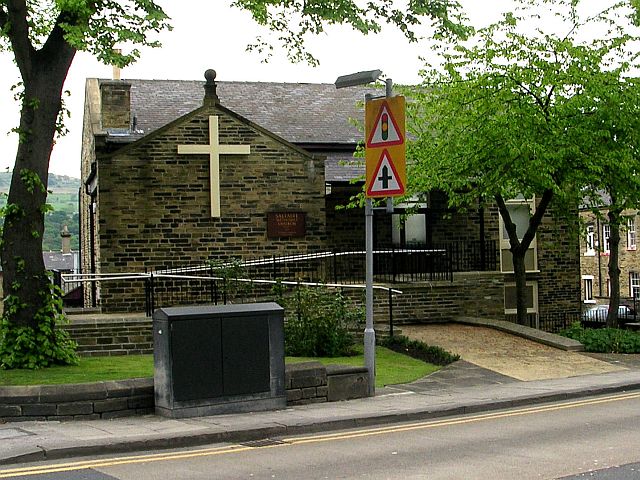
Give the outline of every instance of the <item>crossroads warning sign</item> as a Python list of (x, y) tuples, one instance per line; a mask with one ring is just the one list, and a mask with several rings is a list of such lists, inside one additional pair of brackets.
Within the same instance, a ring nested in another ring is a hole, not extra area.
[(377, 166), (374, 170), (374, 174), (372, 180), (368, 185), (366, 195), (369, 197), (385, 197), (397, 195), (401, 195), (405, 193), (405, 187), (403, 181), (398, 172), (386, 149), (382, 153)]
[(401, 96), (395, 96), (367, 101), (365, 107), (365, 136), (366, 182), (365, 197), (386, 197), (399, 196), (405, 194), (406, 178), (405, 143), (405, 99)]

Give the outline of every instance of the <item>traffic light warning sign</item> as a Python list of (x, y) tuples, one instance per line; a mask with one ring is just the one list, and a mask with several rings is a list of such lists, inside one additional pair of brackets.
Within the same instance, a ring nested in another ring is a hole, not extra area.
[(367, 148), (386, 147), (403, 144), (404, 138), (396, 121), (385, 100), (380, 108), (376, 119), (373, 124), (366, 146)]

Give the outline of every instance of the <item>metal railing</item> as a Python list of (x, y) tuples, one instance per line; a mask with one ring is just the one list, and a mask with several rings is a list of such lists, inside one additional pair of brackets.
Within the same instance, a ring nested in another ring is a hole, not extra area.
[[(158, 269), (155, 273), (170, 274), (188, 274), (196, 272), (223, 270), (238, 268), (246, 278), (255, 278), (276, 280), (280, 278), (301, 280), (322, 283), (358, 284), (363, 282), (365, 275), (365, 257), (366, 251), (326, 251), (313, 253), (264, 257), (236, 262), (214, 263), (175, 268)], [(391, 283), (403, 283), (407, 282), (445, 280), (451, 281), (453, 277), (452, 264), (446, 249), (403, 249), (390, 248), (374, 250), (374, 278), (376, 282)]]
[[(63, 283), (84, 284), (127, 280), (144, 282), (145, 300), (145, 311), (147, 316), (151, 316), (156, 309), (171, 306), (202, 304), (211, 304), (244, 303), (249, 300), (274, 300), (277, 295), (274, 291), (275, 286), (294, 288), (311, 287), (347, 290), (365, 290), (366, 286), (359, 284), (341, 284), (298, 281), (234, 278), (203, 274), (192, 268), (192, 274), (186, 275), (170, 271), (142, 273), (104, 274), (62, 274), (60, 277)], [(374, 284), (373, 289), (386, 292), (388, 300), (388, 320), (390, 333), (393, 334), (393, 295), (403, 294), (401, 290)]]
[[(123, 281), (144, 281), (144, 288), (132, 289), (132, 294), (144, 301), (147, 314), (162, 306), (209, 303), (214, 304), (235, 301), (249, 289), (254, 298), (267, 296), (268, 285), (283, 281), (303, 285), (327, 285), (343, 288), (364, 288), (366, 251), (333, 251), (264, 257), (239, 261), (233, 260), (173, 268), (168, 267), (142, 273), (94, 274), (59, 274), (59, 285), (66, 290), (78, 289), (86, 302), (88, 297), (93, 307), (98, 303), (96, 298), (100, 283), (118, 283), (118, 288), (128, 288), (121, 286)], [(409, 282), (432, 281), (453, 281), (453, 271), (497, 270), (497, 250), (494, 242), (455, 242), (426, 248), (379, 248), (374, 251), (374, 282), (394, 284)]]
[[(580, 321), (580, 315), (576, 313), (571, 313), (555, 312), (557, 313), (546, 314), (542, 315), (538, 313), (528, 313), (524, 325), (533, 328), (552, 333), (556, 333), (571, 326), (574, 323)], [(510, 322), (517, 323), (517, 314), (505, 314), (505, 320)]]

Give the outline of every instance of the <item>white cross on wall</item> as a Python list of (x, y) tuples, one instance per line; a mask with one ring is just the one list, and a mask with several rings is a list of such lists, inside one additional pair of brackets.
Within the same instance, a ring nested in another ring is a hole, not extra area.
[(211, 217), (219, 218), (221, 216), (220, 207), (220, 187), (219, 164), (219, 158), (220, 154), (233, 154), (248, 155), (250, 152), (250, 145), (219, 145), (219, 138), (218, 116), (209, 116), (209, 145), (178, 145), (178, 154), (209, 154), (210, 158), (210, 185)]

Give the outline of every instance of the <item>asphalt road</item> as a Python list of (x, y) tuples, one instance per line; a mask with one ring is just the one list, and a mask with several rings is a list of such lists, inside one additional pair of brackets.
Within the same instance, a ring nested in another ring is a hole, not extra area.
[(80, 459), (56, 463), (19, 466), (0, 469), (0, 478), (59, 480), (235, 479), (405, 479), (409, 478), (442, 479), (551, 479), (555, 478), (640, 479), (640, 392), (581, 400), (412, 423), (289, 438), (280, 438), (258, 443), (215, 445), (204, 448), (106, 458)]

